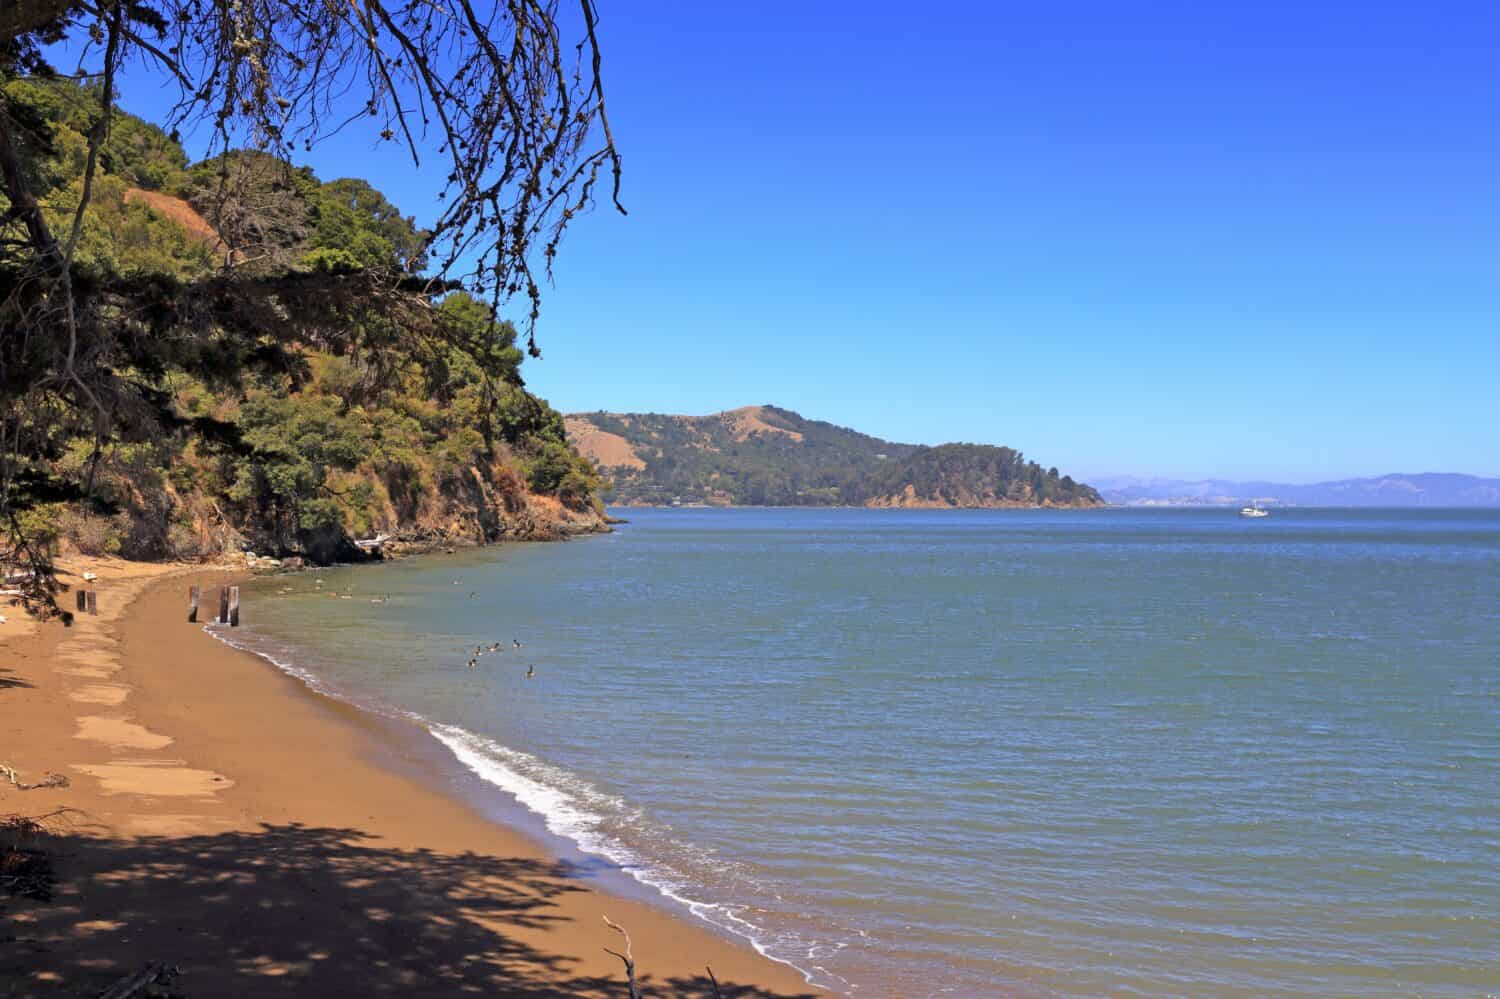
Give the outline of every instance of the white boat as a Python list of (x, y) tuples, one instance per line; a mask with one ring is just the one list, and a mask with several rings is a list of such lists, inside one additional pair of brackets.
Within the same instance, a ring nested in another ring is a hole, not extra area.
[(1269, 511), (1259, 507), (1258, 501), (1252, 501), (1252, 506), (1244, 507), (1240, 510), (1240, 516), (1248, 518), (1264, 518), (1270, 515)]

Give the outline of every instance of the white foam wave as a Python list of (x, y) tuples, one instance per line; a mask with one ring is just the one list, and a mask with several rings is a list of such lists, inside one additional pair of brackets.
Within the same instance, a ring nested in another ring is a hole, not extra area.
[(530, 810), (543, 818), (549, 831), (572, 840), (585, 850), (627, 867), (636, 863), (637, 858), (600, 829), (604, 815), (625, 813), (629, 809), (621, 799), (606, 794), (568, 773), (544, 763), (537, 758), (456, 726), (435, 723), (413, 716), (469, 769), (487, 782), (509, 793)]
[[(572, 773), (457, 726), (429, 722), (415, 717), (475, 775), (508, 793), (543, 820), (549, 830), (574, 842), (583, 850), (613, 862), (634, 879), (682, 905), (702, 920), (745, 939), (763, 956), (796, 969), (810, 984), (828, 987), (828, 983), (783, 955), (764, 927), (742, 917), (738, 908), (691, 898), (686, 880), (659, 863), (649, 864), (605, 828), (611, 821), (637, 825), (643, 820), (639, 809), (629, 807), (622, 799), (602, 791)], [(821, 956), (819, 944), (806, 947), (806, 957)]]
[(210, 624), (203, 627), (205, 633), (226, 645), (239, 651), (249, 653), (265, 660), (318, 692), (327, 694), (331, 693), (319, 680), (316, 675), (290, 661), (283, 660), (263, 649), (241, 641), (236, 641), (220, 626)]

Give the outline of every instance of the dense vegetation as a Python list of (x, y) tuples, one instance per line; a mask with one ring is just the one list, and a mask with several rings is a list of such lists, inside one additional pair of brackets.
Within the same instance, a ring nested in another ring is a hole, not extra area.
[(1018, 505), (1065, 506), (1092, 506), (1102, 502), (1097, 491), (1060, 473), (1056, 467), (1047, 468), (1025, 459), (1020, 452), (1008, 447), (956, 443), (914, 449), (903, 461), (877, 469), (862, 486), (866, 502), (900, 504), (905, 496), (920, 502), (935, 500), (962, 507)]
[[(242, 279), (270, 285), (306, 280), (319, 296), (317, 321), (288, 324), (279, 301), (261, 310), (230, 300), (239, 335), (228, 335), (211, 319), (192, 333), (164, 336), (148, 321), (136, 331), (122, 318), (126, 344), (107, 362), (151, 404), (150, 419), (59, 423), (49, 444), (48, 488), (19, 515), (20, 527), (43, 544), (67, 542), (85, 551), (151, 558), (204, 556), (243, 544), (260, 552), (333, 558), (355, 537), (385, 531), (448, 540), (542, 535), (597, 523), (596, 474), (567, 444), (561, 415), (525, 389), (514, 328), (464, 291), (413, 291), (372, 308), (359, 292), (368, 273), (407, 274), (423, 269), (424, 234), (367, 181), (346, 178), (327, 181), (258, 153), (235, 152), (193, 165), (177, 142), (148, 122), (115, 111), (83, 220), (73, 267), (81, 279), (129, 283), (162, 310), (180, 307), (171, 289), (207, 280), (228, 261)], [(23, 162), (52, 227), (65, 230), (81, 197), (88, 134), (99, 114), (94, 91), (71, 83), (13, 79), (4, 86), (7, 105), (26, 108), (35, 126), (20, 143)]]
[(656, 504), (679, 502), (731, 503), (736, 505), (1087, 506), (1101, 503), (1098, 493), (1051, 468), (1044, 468), (1011, 448), (969, 444), (928, 447), (888, 442), (767, 405), (702, 417), (632, 414), (588, 413), (569, 417), (575, 431), (592, 429), (623, 439), (636, 462), (622, 461), (619, 448), (602, 462), (614, 482), (614, 502)]

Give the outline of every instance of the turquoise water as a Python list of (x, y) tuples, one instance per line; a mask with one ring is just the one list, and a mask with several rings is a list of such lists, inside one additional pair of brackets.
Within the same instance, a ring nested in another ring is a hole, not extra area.
[[(1500, 990), (1500, 512), (1280, 510), (1262, 522), (1220, 511), (964, 512), (957, 511), (629, 510), (630, 523), (609, 536), (260, 581), (247, 593), (245, 639), (316, 684), (372, 707), (422, 718), (475, 793), (516, 798), (564, 835), (831, 987), (860, 996), (985, 995), (1479, 995)], [(474, 644), (507, 644), (467, 670)]]

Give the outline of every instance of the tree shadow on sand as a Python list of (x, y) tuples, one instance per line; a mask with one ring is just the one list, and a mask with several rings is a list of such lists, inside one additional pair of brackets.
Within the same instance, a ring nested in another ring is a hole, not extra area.
[[(266, 824), (260, 831), (128, 840), (69, 837), (57, 842), (61, 880), (57, 897), (49, 904), (0, 899), (0, 995), (33, 995), (47, 987), (60, 994), (92, 994), (151, 959), (181, 967), (178, 987), (188, 996), (478, 995), (528, 997), (623, 997), (627, 992), (623, 976), (580, 975), (569, 958), (519, 941), (564, 922), (555, 900), (570, 892), (585, 891), (567, 864), (527, 859), (395, 849), (358, 830)], [(643, 993), (658, 996), (711, 996), (708, 978), (653, 978), (642, 961)], [(790, 999), (789, 995), (721, 981), (722, 995), (739, 999)]]

